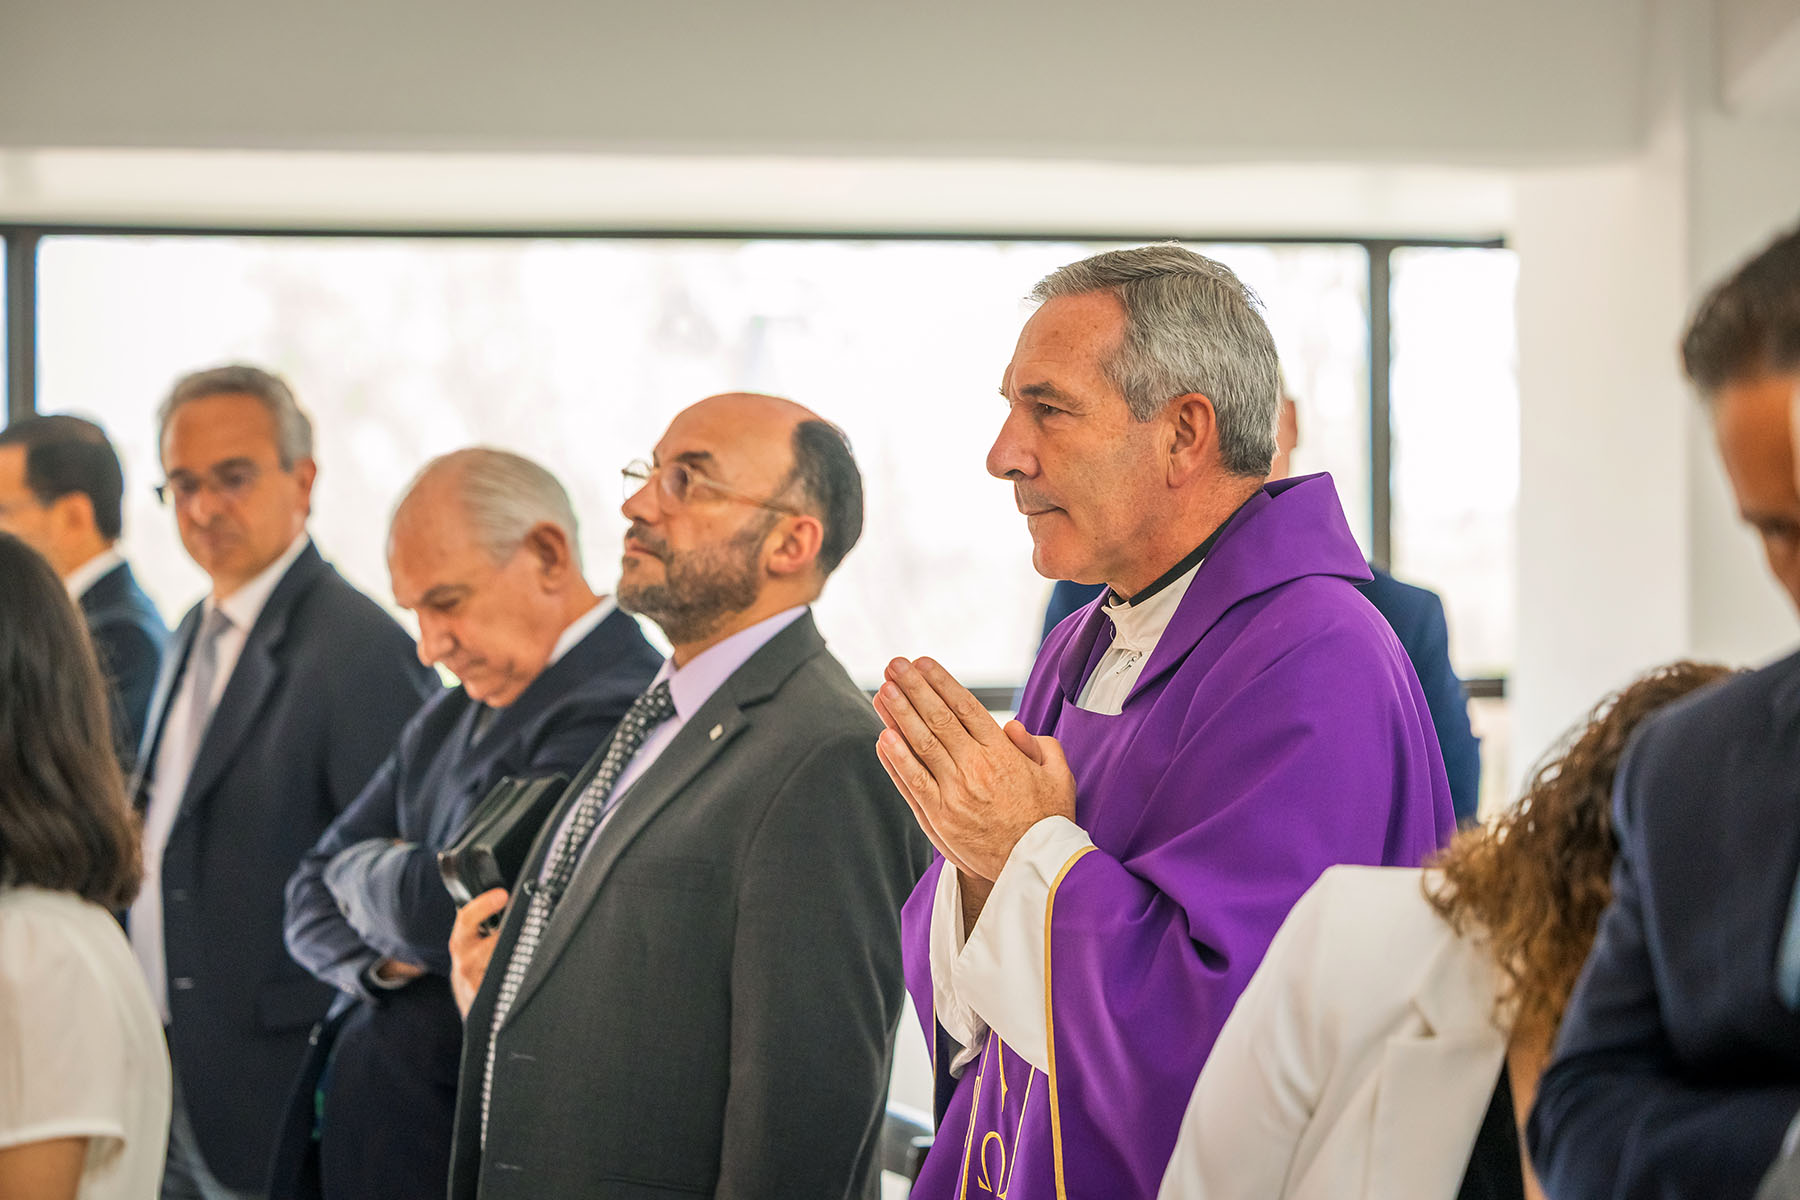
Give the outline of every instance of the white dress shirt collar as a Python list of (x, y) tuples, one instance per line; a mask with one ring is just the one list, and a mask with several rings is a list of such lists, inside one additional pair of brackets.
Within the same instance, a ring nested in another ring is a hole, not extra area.
[(209, 612), (215, 609), (222, 611), (234, 629), (247, 633), (255, 624), (273, 592), (281, 580), (310, 543), (309, 533), (303, 529), (282, 555), (256, 576), (223, 599), (216, 599), (210, 594), (204, 602), (205, 611)]
[(101, 578), (125, 562), (123, 555), (114, 547), (110, 546), (97, 555), (70, 571), (63, 581), (71, 597), (78, 600)]
[(557, 640), (544, 667), (545, 671), (554, 665), (591, 632), (617, 608), (615, 601), (610, 596), (602, 597), (591, 607), (567, 626)]
[(1112, 623), (1115, 631), (1112, 645), (1146, 651), (1153, 648), (1170, 622), (1202, 564), (1196, 563), (1192, 568), (1160, 590), (1135, 605), (1111, 592), (1102, 612)]
[(1081, 709), (1103, 715), (1119, 715), (1146, 667), (1152, 653), (1179, 607), (1201, 564), (1197, 563), (1185, 573), (1137, 603), (1124, 602), (1112, 594), (1101, 611), (1113, 626), (1113, 637), (1077, 696), (1076, 705)]

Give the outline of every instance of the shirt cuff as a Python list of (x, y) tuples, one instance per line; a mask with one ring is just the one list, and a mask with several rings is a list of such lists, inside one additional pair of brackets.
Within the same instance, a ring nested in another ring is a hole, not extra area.
[(409, 977), (385, 978), (378, 973), (381, 964), (391, 960), (384, 958), (377, 958), (364, 968), (361, 974), (363, 983), (371, 992), (388, 991), (398, 991), (414, 981)]
[(935, 1022), (962, 1048), (951, 1058), (949, 1069), (952, 1077), (958, 1077), (966, 1065), (978, 1057), (985, 1043), (988, 1026), (956, 993), (953, 981), (955, 964), (964, 947), (964, 913), (961, 897), (961, 881), (959, 871), (946, 860), (940, 872), (933, 901), (930, 934), (930, 960)]
[[(950, 993), (1033, 1067), (1048, 1073), (1049, 1059), (1046, 1013), (1046, 922), (1052, 889), (1067, 866), (1094, 844), (1085, 832), (1066, 817), (1047, 817), (1032, 826), (1013, 848), (966, 944), (962, 945), (949, 971)], [(959, 888), (955, 913), (957, 933), (962, 932)], [(934, 924), (933, 957), (937, 950)]]

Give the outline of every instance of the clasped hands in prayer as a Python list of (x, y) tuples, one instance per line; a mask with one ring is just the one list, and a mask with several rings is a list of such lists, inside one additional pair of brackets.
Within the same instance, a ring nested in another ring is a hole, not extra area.
[[(1016, 719), (1000, 727), (978, 700), (931, 658), (892, 660), (873, 703), (886, 728), (877, 742), (878, 757), (930, 840), (961, 877), (966, 926), (971, 926), (1017, 842), (1038, 821), (1055, 814), (1074, 819), (1076, 783), (1056, 738), (1031, 735)], [(451, 939), (452, 987), (458, 1006), (466, 1015), (490, 960), (496, 938), (482, 924), (505, 907), (508, 893), (495, 888), (471, 900), (459, 912)]]
[(1037, 822), (1052, 815), (1074, 819), (1076, 784), (1060, 746), (1054, 737), (1032, 735), (1015, 719), (1001, 727), (976, 698), (933, 659), (891, 661), (873, 705), (887, 728), (878, 738), (877, 756), (938, 852), (960, 872), (967, 933), (1018, 841)]

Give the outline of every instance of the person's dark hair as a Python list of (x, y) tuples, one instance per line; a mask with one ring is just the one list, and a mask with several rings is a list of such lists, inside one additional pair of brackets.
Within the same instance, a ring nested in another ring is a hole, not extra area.
[(1703, 395), (1709, 398), (1727, 385), (1766, 375), (1800, 371), (1800, 226), (1784, 234), (1712, 289), (1699, 305), (1682, 340), (1684, 370)]
[(818, 561), (822, 575), (829, 576), (859, 540), (863, 523), (863, 482), (846, 435), (830, 422), (815, 419), (801, 422), (793, 432), (794, 483), (803, 497), (805, 506), (821, 519), (824, 528)]
[(128, 905), (137, 892), (141, 873), (136, 822), (130, 810), (111, 735), (109, 707), (96, 654), (69, 593), (45, 560), (12, 534), (0, 535), (0, 669), (0, 883), (70, 892), (117, 911)]
[(123, 476), (118, 456), (103, 430), (91, 421), (68, 415), (25, 416), (0, 430), (0, 447), (22, 446), (25, 451), (25, 483), (41, 504), (48, 505), (67, 495), (79, 493), (89, 497), (98, 534), (109, 541), (118, 540), (122, 531)]
[(1656, 669), (1602, 700), (1561, 745), (1566, 748), (1543, 761), (1521, 799), (1489, 825), (1462, 831), (1429, 865), (1441, 873), (1441, 882), (1427, 874), (1426, 898), (1458, 935), (1482, 941), (1503, 974), (1496, 1012), (1512, 1008), (1514, 1029), (1550, 1035), (1557, 1029), (1577, 976), (1590, 951), (1601, 912), (1611, 898), (1610, 875), (1618, 844), (1609, 819), (1614, 777), (1628, 740), (1641, 721), (1658, 708), (1732, 673), (1723, 666), (1682, 661)]

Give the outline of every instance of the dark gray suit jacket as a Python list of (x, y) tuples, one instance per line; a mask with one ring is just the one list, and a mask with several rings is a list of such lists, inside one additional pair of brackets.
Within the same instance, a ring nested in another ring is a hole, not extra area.
[[(525, 908), (513, 904), (466, 1026), (450, 1190), (453, 1200), (571, 1197), (612, 1200), (705, 1196), (796, 1200), (874, 1195), (880, 1183), (876, 1155), (902, 991), (899, 908), (928, 863), (929, 846), (873, 753), (880, 722), (805, 615), (759, 650), (699, 709), (622, 799), (586, 854), (544, 937), (498, 1039), (488, 1142), (481, 1147), (482, 1076), (496, 996)], [(597, 752), (549, 822), (525, 874), (534, 879), (563, 815), (600, 763)]]

